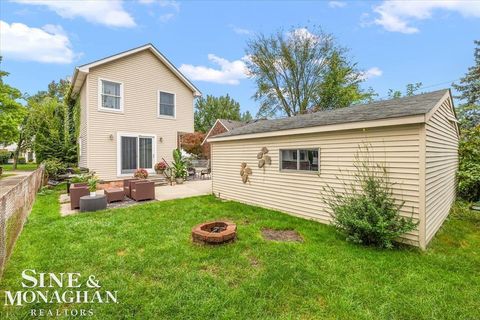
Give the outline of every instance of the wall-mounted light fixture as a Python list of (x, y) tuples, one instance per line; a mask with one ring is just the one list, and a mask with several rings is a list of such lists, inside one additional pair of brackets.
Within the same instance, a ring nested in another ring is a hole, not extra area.
[(162, 143), (163, 141), (163, 137), (159, 137), (159, 142)]
[(109, 138), (112, 142), (114, 139), (114, 138), (113, 134), (111, 134), (110, 133)]

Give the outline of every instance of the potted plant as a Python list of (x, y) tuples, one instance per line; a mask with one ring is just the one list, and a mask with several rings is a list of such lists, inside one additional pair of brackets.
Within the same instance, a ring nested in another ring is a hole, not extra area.
[(161, 161), (161, 162), (156, 163), (154, 168), (157, 174), (163, 174), (165, 170), (167, 167), (167, 163), (165, 161)]
[(137, 169), (134, 174), (134, 177), (140, 179), (147, 179), (148, 177), (148, 171), (146, 169), (140, 168), (141, 169)]
[(177, 184), (182, 184), (187, 175), (187, 169), (186, 162), (183, 158), (180, 149), (175, 149), (173, 152), (173, 157), (174, 161), (172, 163), (173, 175)]
[(98, 179), (96, 176), (93, 175), (88, 179), (87, 184), (88, 182), (88, 187), (90, 192), (90, 196), (92, 197), (96, 196), (96, 192)]

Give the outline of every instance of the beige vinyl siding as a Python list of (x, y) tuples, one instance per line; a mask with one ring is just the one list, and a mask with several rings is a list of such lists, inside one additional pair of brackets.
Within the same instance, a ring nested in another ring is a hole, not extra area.
[[(193, 132), (193, 92), (179, 79), (149, 50), (145, 50), (91, 69), (87, 79), (88, 87), (88, 158), (89, 168), (98, 173), (101, 179), (111, 180), (118, 179), (117, 170), (117, 132), (124, 132), (156, 135), (156, 157), (153, 162), (159, 162), (163, 156), (167, 161), (172, 161), (172, 151), (177, 145), (177, 132)], [(111, 112), (99, 110), (98, 88), (99, 78), (123, 83), (123, 113)], [(172, 119), (158, 118), (158, 94), (159, 90), (175, 94), (176, 117)], [(110, 140), (111, 134), (114, 140)]]
[(426, 131), (426, 183), (425, 187), (426, 193), (426, 243), (430, 241), (445, 220), (456, 197), (456, 174), (458, 167), (458, 136), (456, 123), (450, 120), (455, 118), (450, 99), (446, 99), (425, 125)]
[(88, 135), (87, 122), (87, 87), (84, 83), (80, 91), (80, 125), (79, 138), (81, 141), (81, 147), (79, 159), (79, 166), (86, 168), (88, 167), (87, 152), (87, 143), (88, 143), (87, 139)]
[[(394, 126), (316, 133), (227, 141), (212, 141), (212, 166), (213, 192), (219, 197), (274, 209), (327, 223), (331, 220), (328, 208), (322, 199), (321, 191), (324, 186), (330, 186), (343, 191), (341, 181), (336, 178), (349, 179), (348, 171), (353, 172), (354, 155), (360, 145), (366, 142), (370, 145), (371, 152), (376, 160), (385, 162), (395, 185), (394, 190), (395, 197), (400, 201), (406, 201), (401, 213), (406, 216), (412, 216), (418, 220), (420, 215), (419, 190), (419, 124)], [(288, 172), (279, 170), (279, 150), (289, 148), (319, 148), (319, 167), (320, 175), (310, 172)], [(259, 169), (256, 156), (262, 147), (267, 147), (273, 163), (264, 169)], [(243, 184), (239, 174), (241, 162), (246, 162), (253, 172), (249, 183)], [(416, 230), (404, 236), (411, 244), (419, 245), (419, 232)]]

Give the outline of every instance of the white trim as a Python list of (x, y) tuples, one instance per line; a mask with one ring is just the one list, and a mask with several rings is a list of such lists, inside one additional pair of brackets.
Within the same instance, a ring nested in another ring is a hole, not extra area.
[[(132, 176), (132, 173), (122, 174), (121, 171), (121, 137), (134, 137), (141, 138), (139, 137), (148, 138), (153, 138), (152, 147), (152, 168), (145, 168), (149, 174), (155, 173), (154, 167), (156, 162), (157, 152), (157, 136), (154, 134), (143, 133), (123, 132), (119, 131), (117, 134), (117, 177), (121, 177)], [(139, 163), (139, 154), (137, 151), (137, 167)], [(137, 148), (140, 146), (137, 144)]]
[(335, 131), (367, 128), (398, 125), (403, 125), (419, 123), (425, 123), (425, 117), (424, 113), (419, 115), (393, 118), (373, 120), (345, 123), (310, 127), (273, 131), (238, 135), (221, 137), (214, 136), (208, 139), (207, 142), (228, 141), (259, 138), (281, 136), (289, 135), (313, 133)]
[(84, 79), (83, 75), (89, 73), (90, 68), (92, 68), (112, 61), (146, 50), (150, 50), (162, 63), (166, 65), (169, 70), (173, 73), (193, 92), (194, 96), (202, 96), (201, 92), (173, 65), (168, 59), (151, 44), (147, 44), (140, 47), (129, 50), (100, 60), (75, 68), (72, 84), (73, 84), (73, 88), (72, 93), (77, 93), (78, 87), (77, 81), (83, 84)]
[[(124, 86), (123, 82), (99, 77), (98, 80), (98, 85), (97, 89), (98, 97), (98, 104), (97, 108), (99, 111), (103, 111), (117, 113), (123, 113), (124, 109)], [(119, 84), (120, 86), (120, 109), (108, 108), (103, 107), (102, 95), (103, 93), (103, 86), (102, 81), (113, 82), (111, 83)]]
[(230, 131), (221, 121), (220, 119), (217, 119), (214, 124), (210, 129), (206, 135), (204, 139), (201, 144), (202, 146), (206, 141), (207, 143), (207, 139), (208, 139), (211, 132), (215, 127), (218, 122), (220, 122), (220, 123), (226, 130), (226, 132)]
[[(175, 93), (162, 90), (157, 90), (157, 116), (158, 118), (167, 119), (172, 119), (172, 120), (176, 119), (177, 110), (175, 109), (177, 108), (176, 101), (176, 95)], [(173, 116), (165, 115), (160, 114), (160, 93), (164, 92), (162, 93), (172, 94), (174, 98), (174, 114)]]

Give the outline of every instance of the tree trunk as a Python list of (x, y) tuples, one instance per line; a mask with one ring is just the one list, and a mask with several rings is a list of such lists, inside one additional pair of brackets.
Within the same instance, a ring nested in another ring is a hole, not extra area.
[(20, 138), (17, 145), (16, 150), (14, 152), (14, 156), (12, 170), (16, 170), (17, 168), (18, 160), (20, 152), (22, 148), (23, 142), (24, 144), (23, 138)]

